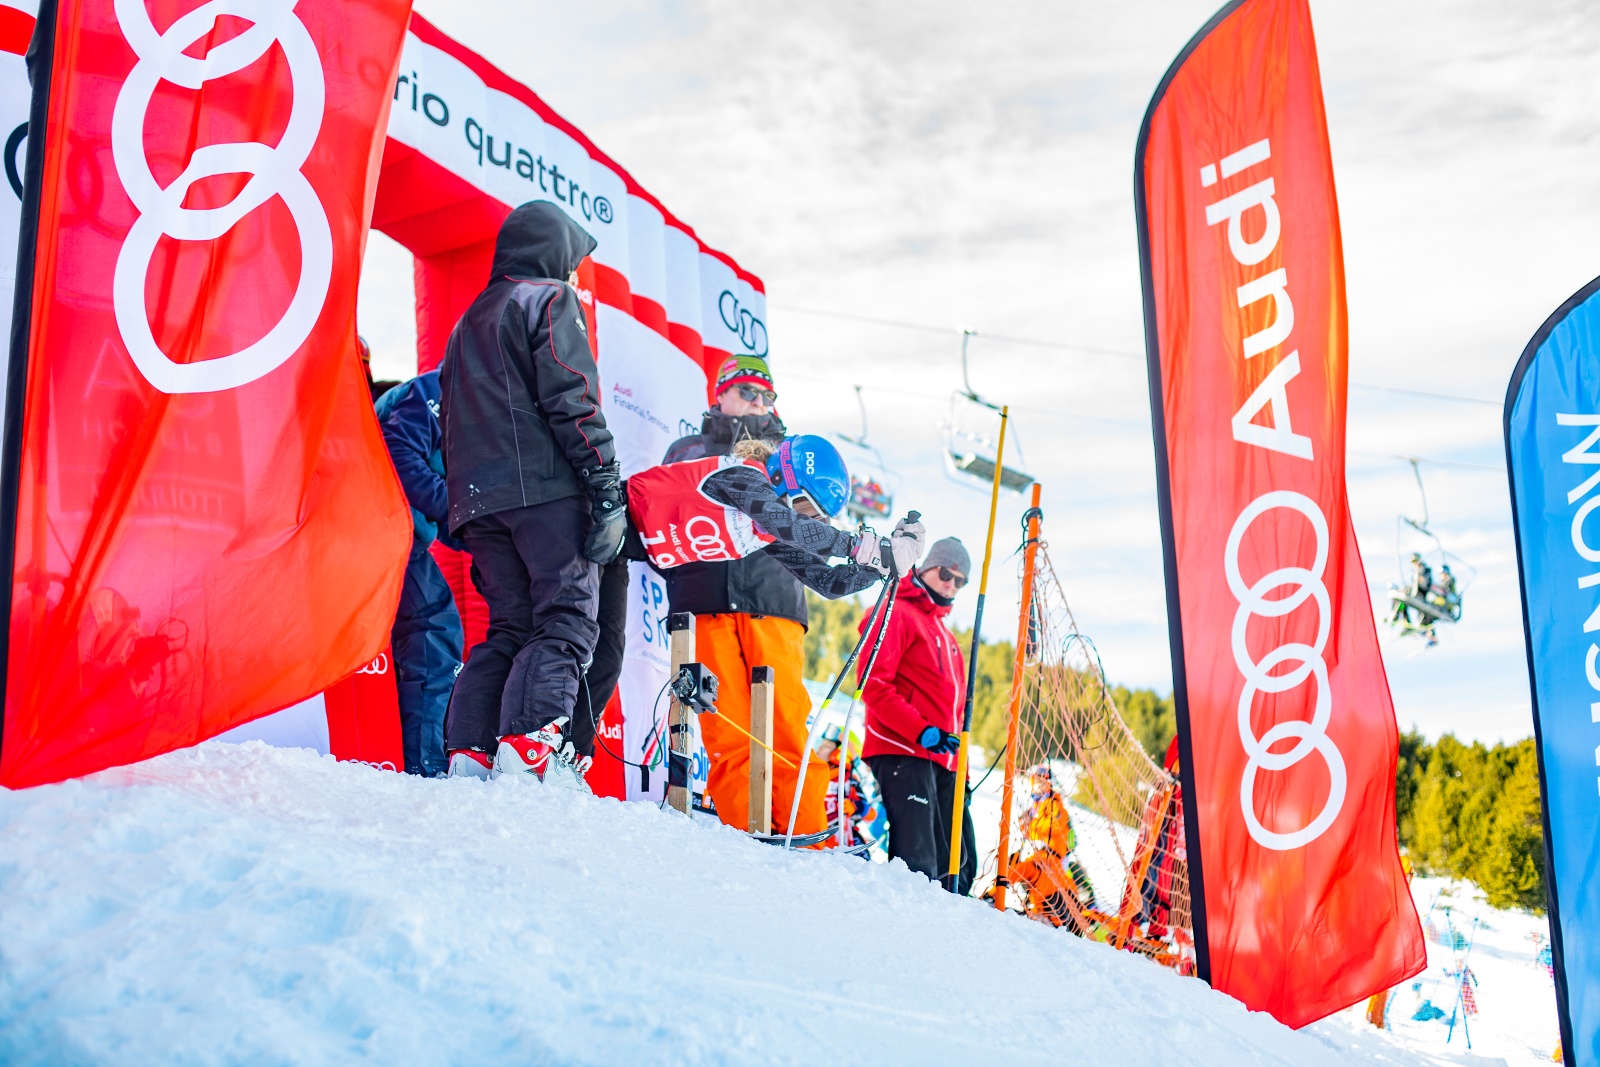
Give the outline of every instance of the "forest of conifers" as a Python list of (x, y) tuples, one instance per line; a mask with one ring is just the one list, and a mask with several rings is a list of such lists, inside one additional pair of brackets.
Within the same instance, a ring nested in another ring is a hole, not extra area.
[[(1533, 738), (1487, 746), (1479, 742), (1462, 742), (1449, 733), (1432, 742), (1415, 730), (1400, 735), (1396, 783), (1396, 810), (1398, 839), (1419, 872), (1465, 879), (1480, 886), (1492, 906), (1544, 910), (1544, 864), (1536, 757)], [(855, 600), (827, 601), (807, 594), (812, 621), (806, 640), (806, 673), (809, 678), (831, 681), (855, 644), (864, 606)], [(1010, 641), (984, 642), (980, 647), (972, 731), (973, 741), (992, 757), (1002, 750), (1014, 649)], [(1175, 732), (1172, 698), (1150, 690), (1111, 686), (1110, 694), (1136, 736), (1157, 763), (1162, 759)], [(965, 649), (971, 632), (956, 631)], [(853, 671), (844, 690), (854, 691)], [(974, 767), (974, 777), (987, 766)]]

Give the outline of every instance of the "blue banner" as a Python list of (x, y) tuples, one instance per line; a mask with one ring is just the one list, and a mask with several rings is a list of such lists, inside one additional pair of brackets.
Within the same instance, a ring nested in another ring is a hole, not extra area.
[(1547, 887), (1556, 989), (1567, 1064), (1600, 1064), (1600, 278), (1566, 302), (1537, 332), (1517, 364), (1505, 402), (1505, 429), (1543, 805)]

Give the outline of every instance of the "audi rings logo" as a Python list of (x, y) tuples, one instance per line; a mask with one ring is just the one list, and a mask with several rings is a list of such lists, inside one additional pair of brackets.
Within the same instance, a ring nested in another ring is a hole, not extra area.
[(368, 664), (354, 672), (359, 675), (380, 675), (387, 674), (389, 670), (389, 661), (387, 653), (381, 653)]
[[(165, 32), (157, 33), (142, 0), (115, 0), (114, 9), (120, 28), (138, 60), (117, 95), (112, 121), (112, 156), (118, 176), (139, 214), (120, 249), (113, 276), (113, 309), (119, 332), (136, 366), (153, 387), (165, 393), (201, 393), (235, 388), (260, 378), (285, 362), (309, 336), (329, 292), (333, 250), (328, 218), (313, 188), (300, 170), (311, 153), (322, 124), (325, 92), (321, 61), (309, 33), (294, 12), (294, 0), (211, 0), (176, 20)], [(194, 363), (175, 363), (156, 343), (145, 309), (145, 282), (158, 241), (165, 236), (181, 241), (218, 240), (244, 217), (276, 196), (281, 197), (293, 218), (301, 247), (301, 271), (297, 288), (282, 318), (260, 340), (233, 354)], [(292, 109), (277, 147), (252, 142), (206, 145), (195, 150), (183, 171), (165, 188), (157, 183), (144, 149), (144, 125), (154, 92), (162, 80), (196, 91), (208, 81), (236, 73), (262, 57), (275, 44), (281, 45), (293, 83)], [(182, 206), (192, 186), (208, 177), (245, 173), (250, 178), (230, 204), (205, 210)], [(223, 15), (251, 21), (249, 29), (209, 49), (202, 60), (187, 55), (185, 51), (212, 34)]]
[(755, 317), (747, 310), (741, 307), (737, 297), (730, 290), (725, 290), (720, 294), (718, 304), (720, 317), (729, 330), (737, 334), (742, 345), (751, 353), (759, 357), (765, 357), (768, 350), (767, 332), (763, 321)]
[[(723, 561), (732, 559), (729, 548), (723, 539), (715, 521), (703, 515), (690, 517), (683, 530), (688, 537), (690, 547), (698, 561)], [(696, 533), (697, 528), (709, 527), (710, 533)]]
[[(1330, 634), (1332, 615), (1330, 597), (1322, 578), (1329, 556), (1330, 537), (1326, 520), (1315, 502), (1298, 492), (1279, 490), (1260, 495), (1239, 514), (1225, 548), (1225, 571), (1230, 590), (1238, 603), (1231, 634), (1232, 655), (1246, 682), (1238, 702), (1238, 732), (1249, 759), (1240, 783), (1240, 804), (1249, 835), (1263, 847), (1280, 851), (1303, 847), (1321, 836), (1339, 815), (1346, 794), (1347, 774), (1341, 754), (1326, 732), (1333, 708), (1323, 651)], [(1258, 772), (1286, 772), (1314, 752), (1320, 754), (1328, 767), (1331, 789), (1322, 809), (1305, 827), (1287, 833), (1265, 829), (1255, 812), (1254, 789)], [(1310, 523), (1316, 535), (1315, 557), (1310, 567), (1290, 566), (1271, 571), (1248, 587), (1240, 574), (1238, 555), (1244, 535), (1257, 518), (1278, 508), (1300, 512)], [(1250, 617), (1280, 618), (1309, 601), (1314, 599), (1319, 613), (1314, 644), (1285, 643), (1256, 660), (1252, 659), (1245, 640)], [(1297, 719), (1276, 723), (1257, 738), (1250, 719), (1257, 693), (1282, 694), (1311, 681), (1317, 688), (1311, 721)], [(1274, 744), (1295, 738), (1294, 746), (1280, 754), (1272, 751)], [(1289, 594), (1269, 600), (1268, 593), (1289, 586)], [(1286, 663), (1294, 666), (1280, 675), (1271, 672)]]

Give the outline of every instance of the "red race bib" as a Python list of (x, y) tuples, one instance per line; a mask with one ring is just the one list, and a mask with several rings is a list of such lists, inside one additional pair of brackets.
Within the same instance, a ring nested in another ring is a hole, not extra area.
[(725, 562), (748, 556), (776, 539), (758, 528), (747, 514), (711, 499), (704, 490), (705, 480), (722, 469), (743, 464), (766, 474), (760, 462), (729, 457), (714, 457), (656, 466), (628, 479), (629, 515), (653, 564), (663, 570), (693, 562)]

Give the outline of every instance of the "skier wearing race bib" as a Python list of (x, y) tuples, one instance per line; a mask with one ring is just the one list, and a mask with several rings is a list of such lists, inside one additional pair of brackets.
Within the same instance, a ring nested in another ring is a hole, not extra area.
[[(729, 456), (709, 456), (660, 465), (628, 479), (629, 518), (639, 543), (629, 545), (669, 578), (683, 567), (733, 566), (760, 558), (779, 567), (796, 581), (830, 600), (862, 590), (890, 573), (891, 555), (898, 574), (910, 568), (921, 551), (922, 524), (901, 520), (886, 542), (875, 534), (852, 535), (821, 520), (839, 513), (849, 494), (849, 475), (836, 449), (823, 438), (804, 435), (783, 439), (774, 451), (760, 441), (742, 441)], [(697, 616), (697, 656), (720, 680), (718, 714), (701, 715), (701, 734), (711, 761), (708, 790), (723, 821), (742, 829), (748, 826), (749, 726), (749, 679), (752, 666), (774, 667), (776, 681), (773, 741), (773, 826), (778, 833), (786, 831), (801, 759), (805, 758), (810, 700), (802, 684), (802, 622), (767, 615), (719, 612)], [(807, 786), (793, 832), (808, 833), (823, 829), (827, 768), (818, 760), (807, 770)], [(671, 608), (684, 610), (676, 598)]]

